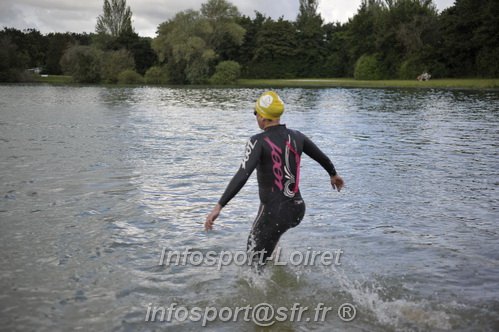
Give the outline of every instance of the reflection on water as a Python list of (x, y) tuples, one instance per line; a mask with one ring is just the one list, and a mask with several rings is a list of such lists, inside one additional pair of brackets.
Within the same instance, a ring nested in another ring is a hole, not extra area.
[[(326, 173), (309, 158), (303, 158), (302, 187), (308, 214), (298, 228), (289, 231), (280, 242), (284, 258), (296, 251), (342, 249), (341, 266), (271, 266), (260, 279), (241, 266), (172, 265), (158, 264), (162, 250), (233, 251), (244, 250), (249, 229), (259, 207), (255, 176), (224, 210), (213, 232), (204, 233), (203, 220), (220, 196), (242, 159), (246, 140), (258, 131), (252, 111), (254, 102), (263, 89), (124, 88), (23, 85), (2, 85), (0, 107), (0, 240), (2, 252), (0, 323), (6, 330), (197, 330), (201, 325), (200, 320), (146, 321), (146, 309), (159, 306), (234, 308), (265, 303), (290, 309), (297, 303), (308, 308), (309, 319), (320, 302), (333, 309), (325, 321), (276, 321), (271, 327), (276, 330), (340, 330), (344, 331), (495, 330), (499, 325), (498, 189), (499, 95), (496, 91), (393, 89), (307, 89), (293, 88), (277, 90), (286, 103), (285, 124), (306, 133), (331, 157), (348, 186), (339, 194), (330, 190)], [(259, 325), (241, 318), (236, 321), (215, 320), (206, 326), (212, 331), (257, 330)], [(347, 323), (337, 317), (337, 308), (346, 301), (355, 305), (358, 317)]]

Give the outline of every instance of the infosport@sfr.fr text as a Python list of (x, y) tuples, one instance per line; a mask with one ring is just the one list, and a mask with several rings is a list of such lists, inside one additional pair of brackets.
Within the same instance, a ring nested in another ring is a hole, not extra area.
[[(318, 303), (310, 312), (308, 307), (295, 302), (291, 308), (285, 307), (276, 307), (268, 303), (260, 303), (253, 306), (249, 305), (242, 307), (224, 307), (219, 309), (208, 306), (204, 308), (196, 307), (187, 308), (176, 303), (172, 303), (169, 307), (159, 306), (153, 306), (149, 303), (146, 314), (145, 322), (170, 322), (175, 321), (182, 322), (188, 320), (192, 322), (197, 322), (202, 321), (201, 325), (205, 327), (209, 322), (213, 322), (217, 319), (223, 322), (233, 321), (234, 322), (242, 320), (247, 322), (251, 321), (260, 326), (270, 326), (277, 322), (282, 322), (286, 321), (295, 322), (323, 322), (328, 318), (328, 314), (335, 311), (333, 307), (329, 307), (322, 303)], [(338, 317), (342, 320), (347, 322), (353, 320), (356, 315), (356, 309), (351, 303), (344, 303), (338, 307), (336, 312)]]

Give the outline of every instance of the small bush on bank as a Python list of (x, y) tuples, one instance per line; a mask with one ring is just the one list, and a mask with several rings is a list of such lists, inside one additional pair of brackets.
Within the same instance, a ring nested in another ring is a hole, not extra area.
[(143, 77), (134, 70), (130, 69), (122, 72), (118, 75), (118, 84), (140, 84), (144, 82), (144, 81)]
[(372, 55), (367, 55), (365, 54), (360, 57), (355, 64), (354, 71), (354, 78), (360, 80), (381, 80), (386, 78), (386, 74), (384, 69), (383, 64), (379, 59), (379, 55), (376, 54)]
[(158, 66), (153, 66), (146, 71), (144, 78), (146, 83), (149, 84), (170, 84), (167, 68)]
[(241, 72), (241, 67), (239, 63), (232, 61), (224, 61), (219, 63), (216, 67), (216, 71), (214, 75), (210, 78), (210, 83), (217, 85), (225, 85), (234, 84), (240, 76)]

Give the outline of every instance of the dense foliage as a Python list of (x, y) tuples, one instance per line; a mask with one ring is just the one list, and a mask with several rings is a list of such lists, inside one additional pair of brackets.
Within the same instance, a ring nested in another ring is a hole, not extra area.
[(42, 74), (59, 75), (63, 73), (70, 75), (78, 82), (139, 83), (160, 84), (233, 83), (237, 77), (258, 78), (354, 77), (360, 79), (413, 79), (426, 70), (435, 78), (453, 77), (468, 78), (474, 77), (499, 78), (499, 2), (495, 0), (456, 0), (453, 6), (438, 14), (432, 0), (363, 0), (356, 14), (345, 23), (325, 23), (317, 9), (319, 0), (299, 0), (300, 10), (295, 22), (282, 19), (274, 20), (256, 11), (254, 18), (240, 15), (237, 8), (226, 0), (208, 0), (200, 9), (183, 11), (158, 26), (157, 38), (152, 39), (138, 36), (131, 25), (131, 11), (124, 0), (104, 0), (103, 14), (99, 16), (95, 33), (88, 34), (64, 33), (52, 33), (45, 35), (34, 29), (20, 30), (5, 27), (0, 33), (0, 81), (15, 82), (31, 79), (29, 69), (40, 68)]
[(224, 47), (225, 40), (238, 45), (242, 43), (245, 31), (242, 27), (235, 22), (240, 15), (236, 7), (224, 0), (210, 0), (202, 6), (201, 11), (189, 10), (180, 12), (173, 18), (161, 24), (158, 29), (158, 35), (151, 44), (158, 55), (161, 62), (168, 63), (168, 70), (173, 83), (189, 83), (193, 84), (206, 83), (211, 75), (219, 57), (216, 50)]

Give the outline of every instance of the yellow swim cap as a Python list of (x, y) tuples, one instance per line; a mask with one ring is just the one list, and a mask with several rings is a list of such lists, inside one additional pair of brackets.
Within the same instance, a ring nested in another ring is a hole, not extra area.
[(264, 118), (274, 120), (279, 119), (284, 111), (284, 105), (282, 101), (278, 95), (274, 91), (270, 91), (261, 95), (257, 101), (255, 105), (255, 110)]

